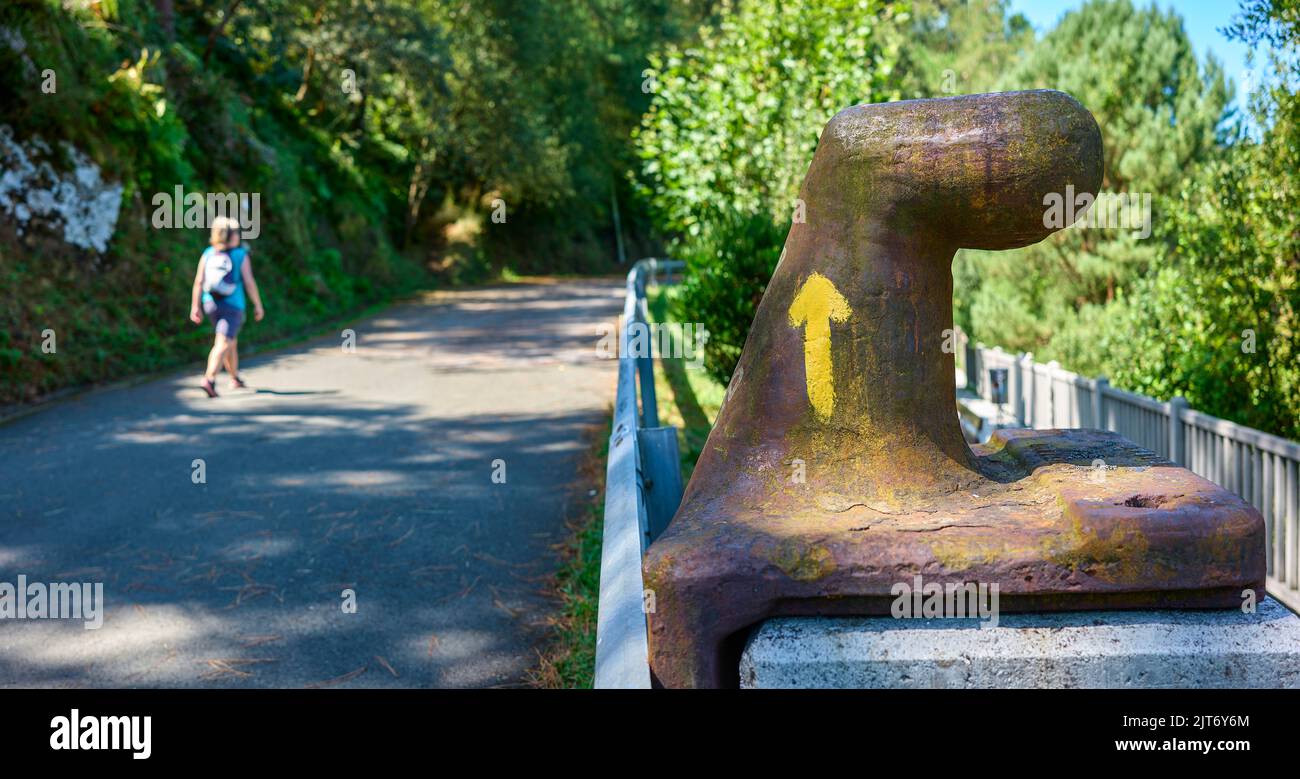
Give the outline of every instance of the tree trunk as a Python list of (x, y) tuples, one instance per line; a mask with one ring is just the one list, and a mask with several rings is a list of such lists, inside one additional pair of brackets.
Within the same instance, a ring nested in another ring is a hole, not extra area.
[[(300, 85), (295, 95), (295, 102), (300, 102), (305, 98), (316, 57), (316, 47), (313, 45), (308, 47), (307, 53)], [(318, 31), (323, 17), (324, 3), (317, 6), (313, 21), (313, 33)]]
[(243, 0), (233, 0), (225, 12), (220, 22), (210, 31), (202, 60), (206, 64), (209, 60), (217, 40), (222, 34), (226, 26), (237, 9), (241, 4)]
[(174, 6), (173, 0), (154, 0), (155, 7), (158, 13), (159, 19), (167, 40), (170, 42), (174, 41), (176, 36)]
[(403, 240), (403, 247), (409, 246), (415, 225), (417, 221), (421, 205), (430, 184), (430, 177), (431, 161), (426, 158), (429, 142), (426, 136), (421, 142), (421, 149), (410, 179), (408, 190), (406, 222)]
[(300, 85), (295, 95), (295, 102), (301, 102), (305, 97), (307, 93), (309, 81), (312, 72), (315, 56), (315, 47), (309, 47), (307, 53)]

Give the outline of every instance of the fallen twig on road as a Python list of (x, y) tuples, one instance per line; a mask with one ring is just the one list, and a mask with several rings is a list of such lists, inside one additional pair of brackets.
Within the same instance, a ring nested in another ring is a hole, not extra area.
[(245, 666), (278, 662), (275, 658), (215, 658), (204, 661), (212, 670), (202, 673), (199, 678), (206, 680), (221, 678), (232, 676), (243, 678), (251, 676), (252, 672), (241, 670), (240, 667)]
[(368, 665), (337, 677), (317, 683), (306, 685), (306, 688), (313, 689), (317, 689), (344, 683), (358, 677), (368, 671)]

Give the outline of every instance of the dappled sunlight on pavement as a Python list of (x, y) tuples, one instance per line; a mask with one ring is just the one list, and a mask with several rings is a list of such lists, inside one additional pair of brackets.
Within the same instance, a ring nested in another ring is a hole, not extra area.
[[(615, 365), (595, 353), (601, 325), (613, 323), (622, 302), (620, 281), (570, 281), (440, 293), (355, 324), (356, 352), (345, 352), (335, 334), (285, 352), (244, 358), (248, 391), (229, 391), (222, 376), (217, 400), (205, 398), (190, 375), (82, 395), (0, 427), (0, 580), (103, 582), (107, 606), (102, 629), (85, 631), (78, 620), (5, 620), (0, 623), (0, 686), (507, 686), (522, 682), (552, 605), (540, 591), (553, 567), (585, 430), (602, 421), (612, 398)], [(505, 461), (507, 483), (493, 484), (493, 460)], [(343, 612), (342, 592), (355, 591), (357, 613)], [(200, 459), (206, 482), (191, 479)], [(240, 340), (256, 343), (256, 328)]]

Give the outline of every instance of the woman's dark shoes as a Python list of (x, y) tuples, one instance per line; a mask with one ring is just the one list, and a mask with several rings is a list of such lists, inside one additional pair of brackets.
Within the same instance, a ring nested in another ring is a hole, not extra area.
[(215, 387), (215, 382), (211, 379), (205, 378), (202, 383), (201, 386), (207, 395), (211, 398), (219, 397)]

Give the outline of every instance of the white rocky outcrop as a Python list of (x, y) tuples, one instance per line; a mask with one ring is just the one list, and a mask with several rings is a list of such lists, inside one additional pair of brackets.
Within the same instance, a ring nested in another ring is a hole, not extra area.
[(81, 248), (103, 253), (114, 233), (120, 211), (123, 187), (120, 183), (105, 181), (98, 166), (84, 153), (69, 144), (62, 144), (71, 170), (59, 171), (51, 164), (52, 150), (40, 137), (20, 142), (8, 125), (0, 125), (0, 213), (16, 222), (20, 236), (30, 229), (41, 229), (60, 234), (65, 242)]

